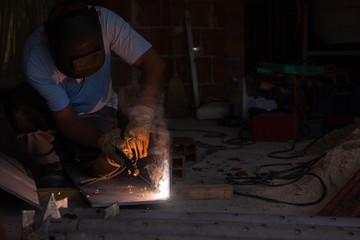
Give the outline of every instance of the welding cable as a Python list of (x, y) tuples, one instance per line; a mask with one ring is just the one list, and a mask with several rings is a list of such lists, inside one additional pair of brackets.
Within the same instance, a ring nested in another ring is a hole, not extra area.
[[(239, 192), (235, 191), (234, 194), (250, 197), (264, 200), (272, 202), (281, 203), (299, 206), (307, 206), (316, 204), (323, 200), (327, 193), (327, 189), (325, 184), (323, 180), (317, 175), (313, 173), (310, 173), (312, 166), (325, 156), (327, 154), (324, 154), (307, 162), (301, 164), (297, 166), (280, 171), (269, 170), (268, 172), (264, 173), (260, 173), (260, 170), (267, 167), (276, 166), (280, 166), (293, 165), (288, 163), (262, 165), (255, 168), (254, 171), (255, 176), (239, 177), (227, 177), (227, 179), (231, 184), (236, 185), (253, 185), (260, 184), (266, 186), (274, 187), (278, 187), (292, 184), (298, 181), (304, 177), (304, 176), (309, 175), (317, 178), (322, 186), (323, 192), (321, 196), (317, 201), (308, 203), (292, 203), (268, 198), (256, 195)], [(277, 180), (286, 180), (289, 182), (281, 183), (273, 183)]]
[[(255, 175), (257, 176), (249, 177), (226, 177), (229, 181), (238, 185), (252, 185), (261, 184), (267, 186), (277, 187), (282, 186), (289, 185), (299, 180), (307, 174), (307, 170), (301, 166), (297, 166), (292, 168), (281, 171), (277, 171), (271, 170), (265, 173), (260, 173), (256, 172)], [(265, 167), (274, 166), (278, 166), (293, 165), (291, 164), (270, 164), (261, 166), (261, 168)], [(274, 183), (273, 180), (286, 180), (289, 182), (281, 183)], [(241, 181), (237, 180), (240, 179)]]
[[(268, 164), (259, 166), (254, 168), (254, 176), (242, 176), (236, 177), (234, 176), (226, 178), (232, 183), (238, 185), (254, 185), (259, 184), (269, 186), (282, 186), (291, 184), (299, 180), (304, 176), (311, 170), (313, 165), (315, 164), (327, 154), (322, 154), (322, 155), (309, 161), (287, 169), (283, 170), (269, 170), (266, 172), (261, 172), (262, 169), (270, 167), (287, 166), (291, 166), (294, 164), (288, 163)], [(288, 182), (279, 184), (274, 183), (275, 180), (288, 180)]]
[(295, 155), (291, 156), (280, 156), (277, 154), (281, 154), (290, 152), (294, 150), (297, 142), (295, 141), (296, 140), (292, 141), (291, 147), (289, 149), (278, 151), (274, 151), (267, 154), (267, 158), (268, 157), (276, 159), (292, 159), (302, 157), (305, 155), (307, 150), (317, 142), (325, 136), (326, 135), (323, 135), (315, 139), (311, 142), (302, 150), (302, 154)]
[(110, 179), (118, 175), (124, 171), (127, 167), (126, 166), (120, 167), (122, 166), (116, 163), (111, 159), (107, 158), (108, 163), (113, 166), (117, 168), (116, 169), (100, 177), (96, 177), (87, 179), (80, 181), (79, 185), (88, 185), (101, 181)]
[(88, 185), (101, 181), (110, 179), (118, 175), (124, 171), (126, 167), (120, 168), (119, 166), (118, 168), (107, 174), (103, 176), (99, 177), (91, 178), (80, 181), (79, 185)]
[(317, 175), (313, 173), (308, 173), (305, 175), (309, 175), (314, 177), (319, 180), (320, 183), (323, 191), (322, 195), (316, 200), (311, 202), (304, 203), (300, 203), (288, 202), (270, 198), (265, 197), (257, 195), (234, 191), (234, 194), (241, 196), (243, 196), (258, 199), (270, 202), (298, 206), (309, 206), (314, 205), (319, 203), (325, 198), (327, 194), (327, 190), (326, 185), (322, 179)]
[[(137, 165), (138, 157), (137, 153), (133, 148), (132, 150), (134, 157), (133, 161), (125, 161), (124, 167), (114, 161), (111, 158), (107, 157), (107, 161), (111, 166), (116, 167), (116, 169), (103, 176), (87, 179), (80, 181), (80, 185), (89, 185), (99, 181), (107, 180), (115, 177), (121, 173), (127, 168), (130, 175), (130, 173), (135, 171), (133, 167)], [(117, 152), (121, 155), (123, 155), (123, 159), (126, 159), (127, 157), (122, 151)], [(127, 144), (129, 144), (128, 141)]]

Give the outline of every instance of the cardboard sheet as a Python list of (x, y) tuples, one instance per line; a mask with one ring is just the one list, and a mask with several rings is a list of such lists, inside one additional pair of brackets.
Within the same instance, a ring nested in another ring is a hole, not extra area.
[(41, 208), (40, 204), (39, 197), (37, 190), (37, 187), (33, 179), (29, 173), (19, 161), (4, 154), (0, 152), (0, 188), (21, 199), (28, 203), (37, 207)]

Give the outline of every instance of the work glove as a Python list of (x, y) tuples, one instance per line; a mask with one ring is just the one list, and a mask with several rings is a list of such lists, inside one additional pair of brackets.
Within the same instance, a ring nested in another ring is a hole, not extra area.
[(145, 106), (137, 106), (131, 111), (129, 122), (124, 132), (124, 140), (131, 149), (135, 154), (136, 160), (139, 158), (143, 158), (148, 156), (148, 150), (150, 134), (150, 128), (153, 120), (154, 114), (153, 109)]
[(121, 166), (124, 166), (124, 160), (121, 156), (121, 152), (123, 153), (130, 159), (133, 157), (131, 145), (127, 142), (122, 139), (121, 134), (121, 129), (119, 128), (115, 128), (100, 136), (98, 140), (98, 144), (103, 153), (107, 158), (110, 163), (113, 162)]

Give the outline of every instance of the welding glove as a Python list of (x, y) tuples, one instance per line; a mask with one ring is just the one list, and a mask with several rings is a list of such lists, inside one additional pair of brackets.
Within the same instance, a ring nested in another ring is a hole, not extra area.
[(124, 160), (119, 153), (119, 152), (123, 152), (129, 159), (131, 159), (133, 155), (132, 154), (131, 145), (130, 145), (122, 139), (121, 134), (121, 129), (119, 128), (115, 128), (100, 136), (99, 140), (98, 138), (98, 143), (99, 147), (110, 162), (113, 161), (117, 164), (124, 166)]
[(129, 122), (124, 132), (124, 139), (127, 143), (136, 154), (136, 159), (141, 158), (147, 157), (148, 153), (148, 149), (150, 136), (150, 129), (154, 116), (154, 109), (144, 106), (136, 106), (131, 113), (130, 116)]

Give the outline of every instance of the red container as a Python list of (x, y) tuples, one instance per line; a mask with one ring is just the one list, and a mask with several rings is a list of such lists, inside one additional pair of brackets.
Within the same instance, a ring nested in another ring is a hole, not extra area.
[(282, 142), (292, 140), (296, 140), (298, 136), (298, 120), (296, 114), (261, 114), (253, 116), (251, 119), (252, 125), (252, 137), (254, 141), (275, 142)]

